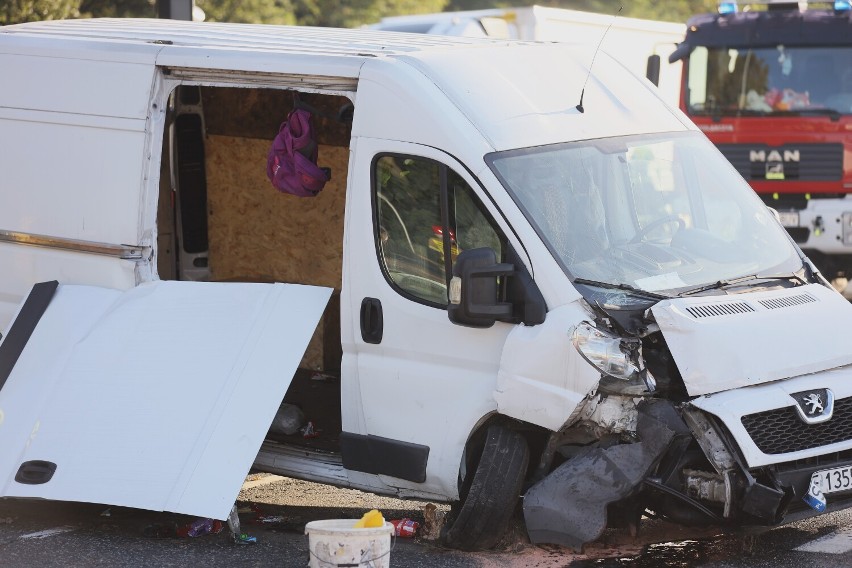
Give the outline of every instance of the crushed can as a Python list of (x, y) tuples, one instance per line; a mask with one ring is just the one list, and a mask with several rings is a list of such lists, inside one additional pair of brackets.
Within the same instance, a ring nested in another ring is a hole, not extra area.
[(394, 535), (399, 537), (408, 538), (414, 537), (420, 525), (420, 523), (407, 518), (388, 521), (394, 526)]

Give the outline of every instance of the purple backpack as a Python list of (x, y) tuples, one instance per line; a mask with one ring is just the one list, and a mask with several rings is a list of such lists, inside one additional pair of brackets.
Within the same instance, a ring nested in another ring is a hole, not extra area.
[(311, 114), (302, 108), (291, 111), (286, 120), (281, 124), (278, 135), (274, 139), (268, 155), (267, 168), (267, 176), (277, 190), (301, 197), (314, 197), (321, 191), (329, 178), (328, 171), (316, 165), (318, 149), (311, 126)]

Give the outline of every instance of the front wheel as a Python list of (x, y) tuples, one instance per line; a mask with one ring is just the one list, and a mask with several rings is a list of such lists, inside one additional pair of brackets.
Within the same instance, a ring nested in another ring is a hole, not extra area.
[(468, 488), (461, 496), (461, 500), (453, 505), (442, 538), (443, 544), (449, 547), (469, 551), (490, 549), (494, 547), (506, 531), (519, 497), (522, 484), (525, 477), (529, 460), (529, 450), (525, 438), (519, 433), (501, 425), (492, 425), (488, 428), (481, 455)]

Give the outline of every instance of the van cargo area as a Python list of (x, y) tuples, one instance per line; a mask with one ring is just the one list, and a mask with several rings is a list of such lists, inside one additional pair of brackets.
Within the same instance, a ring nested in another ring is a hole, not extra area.
[[(345, 97), (274, 89), (180, 86), (171, 94), (163, 145), (158, 222), (158, 246), (157, 267), (161, 279), (224, 282), (279, 282), (329, 287), (334, 291), (283, 402), (300, 408), (315, 432), (286, 435), (271, 430), (269, 441), (339, 453), (341, 340), (340, 333), (340, 290), (342, 286), (343, 228), (353, 104)], [(295, 107), (311, 109), (320, 165), (331, 170), (330, 180), (316, 197), (302, 198), (276, 191), (266, 174), (267, 154), (282, 122)]]

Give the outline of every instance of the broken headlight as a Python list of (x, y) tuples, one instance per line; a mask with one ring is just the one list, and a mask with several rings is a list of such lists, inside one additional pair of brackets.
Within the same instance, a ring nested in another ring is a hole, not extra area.
[(613, 394), (642, 396), (654, 392), (656, 386), (654, 378), (644, 366), (641, 354), (641, 341), (637, 338), (623, 338), (597, 328), (585, 321), (574, 328), (571, 334), (572, 343), (584, 359), (600, 371), (603, 375), (599, 384), (599, 391)]

